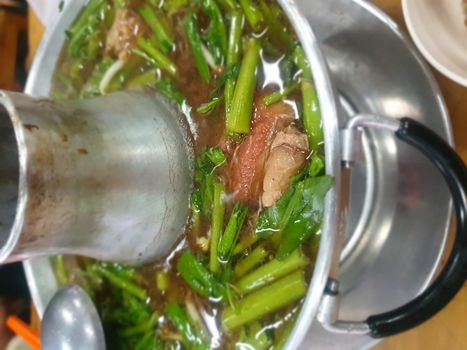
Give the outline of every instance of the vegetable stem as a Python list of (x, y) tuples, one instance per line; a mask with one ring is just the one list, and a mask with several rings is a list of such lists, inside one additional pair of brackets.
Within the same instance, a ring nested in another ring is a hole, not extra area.
[(256, 85), (257, 75), (256, 73), (259, 62), (260, 45), (258, 40), (254, 39), (250, 39), (247, 47), (247, 51), (243, 60), (239, 75), (232, 100), (230, 113), (227, 114), (226, 123), (227, 132), (235, 134), (247, 134), (250, 130), (250, 125), (253, 109), (254, 92)]
[(164, 271), (157, 271), (156, 274), (156, 285), (158, 290), (161, 291), (166, 291), (169, 287), (169, 278), (168, 274)]
[(139, 299), (145, 301), (147, 297), (146, 291), (135, 284), (128, 279), (123, 278), (114, 272), (100, 264), (96, 264), (92, 267), (107, 279), (110, 283), (119, 288), (125, 291), (129, 294), (134, 296)]
[(313, 83), (312, 74), (304, 51), (299, 45), (294, 52), (295, 63), (298, 66), (302, 73), (302, 79), (301, 88), (303, 100), (303, 110), (304, 116), (303, 120), (305, 129), (307, 131), (309, 138), (310, 146), (312, 150), (317, 150), (322, 143), (324, 138), (322, 129), (321, 128), (321, 116), (318, 97), (315, 87)]
[(142, 37), (138, 38), (138, 46), (150, 56), (156, 63), (161, 69), (165, 71), (172, 76), (175, 76), (177, 72), (177, 68), (173, 62), (163, 53), (153, 46), (153, 44), (148, 40)]
[(209, 265), (211, 273), (218, 273), (220, 264), (219, 266), (218, 254), (220, 234), (221, 234), (224, 217), (225, 208), (222, 200), (222, 196), (224, 189), (223, 183), (214, 183), (214, 190), (213, 206), (212, 215), (211, 237), (210, 250), (210, 256)]
[(298, 82), (292, 82), (291, 84), (287, 85), (285, 85), (282, 91), (277, 91), (272, 93), (268, 95), (263, 98), (262, 103), (264, 106), (268, 106), (278, 102), (284, 99), (294, 91), (298, 88), (299, 85)]
[(209, 66), (203, 53), (202, 44), (200, 33), (198, 26), (198, 22), (196, 14), (193, 12), (189, 12), (185, 17), (183, 23), (185, 31), (187, 35), (190, 46), (192, 50), (196, 65), (199, 73), (202, 80), (207, 83), (210, 81), (211, 77)]
[(190, 344), (190, 349), (199, 350), (209, 349), (209, 345), (204, 338), (201, 331), (198, 329), (196, 329), (190, 320), (188, 315), (186, 311), (178, 304), (168, 304), (166, 308), (166, 313), (168, 317), (175, 326), (180, 334), (182, 335), (186, 342)]
[(170, 53), (175, 43), (173, 37), (167, 29), (163, 22), (160, 20), (156, 11), (149, 3), (144, 3), (139, 9), (139, 13), (151, 28), (154, 32), (157, 38), (161, 45), (161, 50), (166, 54)]
[(219, 251), (218, 255), (220, 259), (226, 262), (230, 259), (239, 234), (243, 226), (248, 210), (244, 205), (237, 203), (234, 208), (231, 215), (224, 232), (219, 243)]
[(127, 87), (131, 89), (134, 89), (146, 86), (151, 86), (155, 84), (156, 84), (158, 76), (157, 75), (157, 69), (151, 69), (133, 78), (127, 83)]
[(225, 287), (217, 281), (203, 265), (203, 264), (199, 261), (189, 252), (185, 252), (180, 258), (178, 262), (177, 269), (184, 280), (191, 286), (194, 291), (203, 296), (208, 297), (221, 298), (225, 297)]
[(209, 51), (213, 54), (215, 63), (217, 65), (221, 65), (225, 63), (225, 58), (227, 47), (227, 37), (226, 30), (222, 14), (215, 0), (203, 0), (202, 3), (203, 9), (206, 14), (210, 19), (210, 23), (206, 33), (206, 41)]
[(228, 11), (233, 11), (237, 9), (238, 7), (237, 1), (235, 0), (218, 0), (218, 1), (221, 5), (222, 6)]
[(56, 270), (57, 278), (59, 282), (61, 285), (65, 285), (69, 283), (69, 279), (68, 270), (67, 270), (63, 255), (60, 255), (56, 256)]
[(234, 269), (234, 277), (239, 278), (243, 276), (261, 263), (268, 255), (266, 249), (261, 245), (257, 246), (252, 252), (250, 252), (248, 256), (239, 261), (236, 265)]
[(258, 241), (260, 237), (255, 233), (257, 232), (252, 232), (254, 233), (247, 235), (249, 236), (241, 240), (240, 241), (235, 247), (233, 253), (234, 255), (238, 254), (242, 252), (251, 246)]
[(177, 89), (174, 85), (171, 80), (167, 79), (165, 79), (158, 81), (155, 85), (156, 89), (162, 94), (170, 99), (180, 106), (184, 104), (186, 100), (184, 95), (180, 92)]
[(222, 323), (225, 330), (230, 331), (250, 322), (258, 320), (267, 315), (301, 298), (305, 295), (307, 288), (303, 271), (299, 270), (277, 281), (272, 284), (249, 295), (237, 303), (235, 309), (227, 307), (222, 316)]
[(236, 285), (237, 289), (240, 294), (247, 294), (288, 274), (293, 271), (305, 266), (309, 263), (308, 259), (302, 254), (300, 250), (297, 250), (289, 256), (289, 257), (282, 261), (275, 259), (260, 267), (256, 270), (250, 273), (239, 280)]
[[(234, 11), (231, 16), (230, 21), (228, 44), (227, 57), (227, 66), (230, 67), (235, 64), (239, 62), (240, 58), (242, 38), (243, 16), (240, 11)], [(225, 86), (225, 97), (226, 115), (230, 112), (232, 99), (234, 93), (235, 81), (236, 80), (231, 77), (226, 80)]]
[(250, 0), (239, 0), (241, 7), (242, 7), (248, 22), (253, 30), (256, 31), (260, 31), (262, 28), (262, 24), (264, 20), (264, 17), (260, 9)]

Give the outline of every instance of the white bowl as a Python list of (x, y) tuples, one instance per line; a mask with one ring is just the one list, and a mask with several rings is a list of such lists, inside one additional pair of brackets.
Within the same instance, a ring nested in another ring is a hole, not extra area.
[(406, 23), (411, 36), (417, 46), (427, 60), (438, 70), (444, 75), (460, 84), (467, 86), (467, 28), (464, 23), (465, 21), (463, 10), (462, 0), (402, 0), (403, 10)]

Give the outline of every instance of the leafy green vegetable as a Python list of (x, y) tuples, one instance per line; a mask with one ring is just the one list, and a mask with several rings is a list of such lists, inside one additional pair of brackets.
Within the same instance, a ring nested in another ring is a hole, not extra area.
[(298, 88), (299, 84), (297, 82), (293, 82), (289, 85), (285, 85), (282, 91), (277, 91), (265, 96), (262, 101), (262, 105), (268, 106), (278, 102), (284, 99)]
[(282, 261), (275, 259), (261, 266), (256, 270), (241, 278), (236, 284), (236, 290), (241, 294), (247, 294), (272, 282), (294, 271), (307, 265), (309, 261), (300, 250), (296, 250)]
[(79, 98), (81, 99), (88, 98), (100, 95), (100, 91), (99, 86), (102, 79), (105, 73), (115, 62), (112, 58), (104, 58), (100, 63), (96, 64), (90, 76), (86, 82), (83, 86), (81, 90)]
[(210, 271), (213, 273), (217, 273), (219, 270), (219, 264), (218, 255), (219, 241), (223, 225), (224, 217), (224, 213), (225, 209), (222, 197), (224, 191), (224, 187), (222, 183), (215, 183), (213, 191), (213, 204), (211, 226), (210, 256), (209, 265)]
[(288, 32), (287, 28), (283, 24), (280, 18), (275, 14), (274, 7), (278, 5), (269, 4), (264, 0), (260, 0), (260, 8), (263, 15), (267, 24), (268, 31), (267, 32), (267, 36), (270, 41), (276, 44), (277, 47), (286, 48), (292, 46), (294, 42)]
[(207, 61), (203, 53), (203, 44), (200, 35), (197, 16), (194, 12), (190, 12), (184, 17), (183, 23), (184, 29), (187, 35), (190, 46), (192, 50), (195, 62), (199, 73), (202, 80), (207, 83), (211, 80), (211, 76), (209, 66)]
[(256, 39), (249, 39), (245, 56), (244, 56), (232, 100), (230, 112), (226, 115), (226, 128), (229, 133), (234, 134), (245, 134), (250, 132), (250, 123), (253, 112), (253, 101), (257, 78), (257, 69), (260, 59), (260, 42)]
[(259, 245), (245, 257), (236, 264), (234, 270), (234, 277), (239, 278), (250, 272), (254, 268), (263, 262), (263, 260), (269, 255), (263, 245)]
[[(232, 12), (230, 17), (229, 30), (228, 44), (227, 57), (227, 69), (231, 69), (232, 66), (239, 64), (242, 46), (242, 33), (244, 18), (240, 10), (236, 10)], [(226, 82), (224, 91), (225, 99), (226, 114), (230, 113), (232, 99), (234, 92), (235, 84), (237, 77), (238, 73), (233, 77), (229, 77)]]
[(180, 92), (177, 89), (174, 85), (171, 80), (167, 79), (161, 79), (163, 80), (159, 80), (155, 85), (155, 88), (162, 94), (170, 99), (180, 106), (184, 104), (186, 100), (184, 95)]
[[(158, 49), (148, 40), (142, 37), (138, 38), (138, 44), (139, 48), (143, 50), (149, 57), (153, 59), (157, 66), (172, 76), (175, 76), (177, 73), (177, 68), (175, 64), (162, 52)], [(132, 51), (135, 52), (135, 50)]]
[(333, 181), (331, 176), (324, 176), (308, 178), (290, 186), (290, 187), (278, 201), (274, 206), (269, 208), (260, 215), (256, 230), (258, 235), (266, 235), (274, 233), (282, 234), (276, 257), (282, 261), (320, 229), (321, 225), (324, 207), (324, 199), (326, 194), (331, 187)]
[(61, 285), (65, 285), (69, 283), (69, 274), (65, 264), (63, 255), (59, 255), (55, 257), (56, 268), (56, 272), (57, 278), (60, 284)]
[(68, 53), (70, 57), (80, 59), (83, 65), (96, 59), (100, 50), (102, 30), (105, 28), (105, 18), (109, 15), (110, 7), (108, 3), (104, 0), (91, 0), (81, 15), (71, 28), (67, 31), (68, 41)]
[(200, 329), (198, 329), (194, 326), (187, 313), (179, 304), (172, 303), (166, 306), (166, 313), (171, 322), (173, 323), (186, 342), (189, 344), (189, 348), (195, 350), (209, 350), (210, 346), (205, 339)]
[(207, 28), (206, 35), (206, 42), (209, 50), (213, 55), (215, 64), (219, 66), (225, 64), (225, 57), (227, 49), (227, 37), (226, 30), (222, 14), (215, 0), (202, 0), (202, 6), (205, 13), (210, 19), (209, 27)]
[(295, 63), (301, 71), (302, 77), (301, 87), (303, 100), (303, 115), (304, 113), (303, 121), (305, 129), (309, 135), (310, 146), (312, 150), (317, 150), (323, 142), (324, 137), (321, 125), (321, 115), (317, 93), (313, 81), (311, 70), (305, 53), (302, 47), (297, 46), (293, 54)]
[(185, 252), (180, 258), (178, 262), (177, 269), (182, 277), (191, 287), (195, 291), (202, 296), (217, 298), (226, 298), (226, 287), (214, 278), (214, 277), (194, 255), (189, 252)]
[(246, 17), (248, 22), (253, 30), (258, 32), (262, 29), (264, 20), (264, 16), (259, 8), (256, 4), (254, 4), (252, 0), (239, 0), (241, 6)]
[(237, 203), (234, 208), (231, 215), (226, 227), (224, 233), (221, 238), (219, 245), (219, 250), (218, 254), (220, 259), (224, 261), (228, 261), (230, 259), (238, 237), (248, 212), (248, 208), (240, 203)]
[(193, 210), (198, 212), (204, 216), (208, 216), (210, 212), (213, 198), (213, 188), (215, 177), (214, 170), (226, 162), (226, 158), (221, 149), (219, 148), (209, 148), (204, 150), (200, 156), (196, 158), (195, 167), (195, 179), (196, 189), (192, 196), (191, 204)]
[(154, 32), (160, 44), (161, 51), (165, 54), (169, 54), (172, 50), (175, 44), (173, 36), (170, 32), (167, 25), (164, 22), (161, 13), (148, 3), (143, 3), (139, 9), (139, 13)]
[(225, 330), (230, 331), (234, 330), (245, 324), (259, 320), (263, 317), (301, 298), (305, 295), (307, 288), (303, 271), (299, 270), (261, 289), (250, 294), (243, 299), (236, 303), (235, 308), (227, 307), (224, 311), (222, 317), (222, 323)]
[(253, 322), (253, 323), (243, 328), (242, 328), (240, 336), (239, 341), (242, 345), (239, 349), (246, 349), (265, 350), (270, 348), (272, 344), (272, 340), (268, 335), (267, 329), (263, 328), (259, 322)]
[(93, 269), (106, 278), (110, 283), (116, 287), (121, 289), (127, 293), (137, 298), (145, 301), (147, 299), (147, 295), (146, 291), (137, 285), (129, 276), (129, 272), (122, 269), (117, 269), (113, 268), (109, 265), (105, 264), (96, 264)]
[(210, 101), (203, 104), (198, 107), (197, 112), (204, 113), (208, 113), (219, 104), (222, 100), (221, 91), (225, 84), (230, 80), (234, 81), (237, 77), (240, 70), (240, 64), (235, 64), (230, 66), (229, 66), (224, 74), (218, 81), (215, 87), (210, 96)]

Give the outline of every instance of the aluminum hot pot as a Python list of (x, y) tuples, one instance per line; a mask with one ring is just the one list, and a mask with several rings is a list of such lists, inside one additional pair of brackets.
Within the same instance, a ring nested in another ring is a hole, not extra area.
[[(286, 347), (290, 349), (335, 346), (314, 342), (310, 334), (327, 332), (325, 338), (344, 339), (339, 348), (368, 346), (372, 344), (371, 338), (377, 339), (405, 331), (427, 320), (449, 303), (463, 285), (467, 269), (467, 171), (461, 159), (451, 147), (449, 128), (444, 128), (444, 139), (418, 120), (423, 120), (422, 114), (431, 112), (446, 117), (445, 107), (433, 80), (414, 52), (397, 54), (405, 43), (392, 24), (385, 51), (378, 45), (379, 35), (389, 35), (387, 31), (372, 28), (372, 19), (391, 26), (391, 21), (365, 1), (321, 0), (278, 0), (291, 21), (310, 62), (320, 103), (325, 140), (326, 170), (334, 179), (334, 186), (327, 196), (320, 245), (309, 289), (300, 314)], [(86, 0), (76, 0), (67, 5), (57, 22), (47, 33), (35, 59), (27, 85), (26, 92), (36, 96), (48, 96), (52, 77), (65, 36), (65, 32), (84, 5)], [(46, 258), (24, 263), (32, 296), (40, 314), (58, 287), (50, 264)], [(359, 290), (360, 298), (379, 305), (367, 313), (353, 307), (340, 308), (341, 296), (351, 295), (350, 301), (357, 305), (351, 290)], [(449, 198), (452, 198), (456, 221), (453, 248), (442, 265), (441, 258), (445, 252), (451, 208)], [(389, 62), (398, 67), (392, 81), (374, 67), (385, 69)], [(407, 94), (411, 83), (428, 86)], [(382, 288), (389, 289), (378, 303), (376, 296)], [(403, 66), (415, 73), (404, 75), (400, 70)], [(406, 294), (403, 282), (413, 283)], [(415, 264), (400, 267), (405, 261)], [(439, 186), (442, 177), (447, 186)], [(437, 122), (445, 126), (446, 119)], [(345, 339), (336, 334), (348, 334)], [(433, 235), (423, 234), (431, 229)], [(389, 284), (381, 283), (386, 278)]]

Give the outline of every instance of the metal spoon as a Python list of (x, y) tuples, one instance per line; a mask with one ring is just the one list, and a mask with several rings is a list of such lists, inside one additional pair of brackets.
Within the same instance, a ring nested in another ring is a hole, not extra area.
[(48, 304), (44, 314), (41, 330), (41, 346), (43, 350), (106, 350), (103, 328), (102, 324), (96, 309), (92, 301), (85, 291), (77, 285), (73, 285), (59, 290)]

